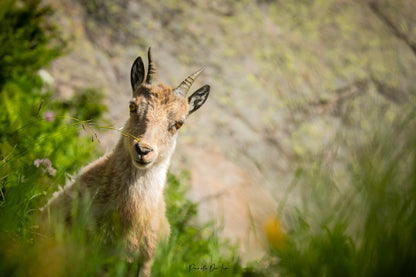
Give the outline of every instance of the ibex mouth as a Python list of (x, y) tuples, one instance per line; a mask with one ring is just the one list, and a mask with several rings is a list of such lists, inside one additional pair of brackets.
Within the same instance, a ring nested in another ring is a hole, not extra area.
[(139, 168), (144, 168), (151, 164), (154, 161), (152, 160), (147, 160), (139, 159), (137, 160), (133, 160), (134, 165)]

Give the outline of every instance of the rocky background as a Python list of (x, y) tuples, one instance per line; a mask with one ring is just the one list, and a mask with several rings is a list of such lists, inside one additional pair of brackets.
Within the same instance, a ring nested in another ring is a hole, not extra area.
[[(357, 140), (374, 130), (374, 122), (381, 118), (394, 119), (406, 103), (415, 108), (416, 86), (416, 2), (412, 0), (395, 1), (391, 0), (369, 1), (346, 0), (294, 1), (217, 1), (190, 0), (186, 1), (86, 0), (57, 1), (45, 0), (56, 11), (51, 19), (57, 23), (63, 40), (67, 45), (66, 54), (59, 58), (46, 70), (53, 79), (52, 85), (59, 93), (55, 96), (69, 99), (75, 94), (94, 89), (103, 93), (108, 110), (108, 124), (119, 129), (128, 117), (128, 101), (131, 94), (129, 75), (132, 62), (138, 56), (146, 57), (147, 48), (151, 46), (161, 82), (175, 87), (187, 76), (202, 66), (206, 66), (205, 71), (193, 86), (194, 91), (204, 84), (211, 84), (211, 95), (204, 107), (189, 118), (181, 132), (171, 168), (173, 173), (190, 172), (189, 196), (199, 204), (200, 221), (217, 220), (223, 227), (223, 235), (239, 242), (245, 257), (259, 257), (262, 253), (262, 223), (268, 215), (300, 200), (291, 180), (306, 167), (312, 167), (319, 163), (330, 163), (340, 169), (333, 172), (335, 178), (343, 179), (343, 151), (351, 141)], [(100, 143), (96, 148), (103, 152), (109, 151), (118, 140), (119, 132), (100, 130)]]

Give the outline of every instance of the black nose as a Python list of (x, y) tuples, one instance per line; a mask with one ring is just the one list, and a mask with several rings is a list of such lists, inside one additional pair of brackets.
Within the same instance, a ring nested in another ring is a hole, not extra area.
[(139, 144), (139, 143), (135, 145), (136, 150), (138, 155), (140, 156), (144, 156), (153, 151), (152, 147), (148, 146), (149, 145)]

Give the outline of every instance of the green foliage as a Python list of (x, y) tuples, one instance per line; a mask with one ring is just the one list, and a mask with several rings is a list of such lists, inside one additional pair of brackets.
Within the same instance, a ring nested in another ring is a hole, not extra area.
[[(57, 185), (65, 183), (65, 174), (74, 172), (87, 160), (91, 158), (93, 145), (84, 138), (79, 138), (79, 128), (70, 124), (66, 117), (69, 111), (56, 101), (52, 101), (50, 92), (45, 91), (41, 79), (35, 74), (35, 70), (45, 65), (59, 53), (55, 50), (50, 48), (52, 37), (43, 29), (44, 17), (50, 11), (48, 7), (39, 9), (39, 1), (25, 1), (18, 3), (14, 1), (2, 1), (0, 5), (0, 59), (0, 108), (2, 112), (0, 116), (0, 188), (1, 194), (0, 203), (2, 211), (1, 229), (6, 228), (8, 233), (19, 236), (26, 236), (28, 231), (22, 228), (27, 222), (43, 192), (49, 192), (56, 189)], [(97, 119), (102, 115), (97, 113)]]
[(58, 49), (63, 46), (61, 43), (51, 47), (51, 39), (57, 36), (54, 27), (45, 23), (44, 18), (52, 13), (50, 7), (40, 7), (40, 0), (27, 0), (23, 1), (9, 0), (2, 0), (0, 3), (0, 90), (9, 77), (17, 76), (35, 71), (45, 65), (58, 55), (59, 51)]
[[(289, 241), (285, 248), (272, 252), (272, 255), (280, 257), (278, 264), (274, 269), (283, 276), (351, 276), (354, 268), (353, 260), (354, 250), (354, 246), (349, 237), (345, 235), (345, 227), (338, 225), (332, 228), (328, 226), (320, 226), (317, 230), (310, 228), (312, 227), (304, 222), (296, 226), (292, 232), (287, 238)], [(300, 222), (305, 219), (299, 218)]]
[[(79, 136), (81, 128), (75, 125), (66, 117), (68, 110), (60, 108), (62, 104), (51, 101), (49, 95), (42, 93), (42, 85), (39, 79), (33, 76), (22, 76), (21, 78), (7, 81), (1, 92), (0, 108), (4, 111), (0, 116), (0, 158), (1, 162), (0, 173), (0, 189), (1, 193), (0, 204), (0, 228), (2, 235), (0, 244), (4, 246), (0, 251), (1, 260), (0, 271), (2, 276), (25, 276), (30, 273), (34, 265), (32, 261), (43, 262), (47, 268), (47, 262), (42, 255), (54, 255), (55, 250), (61, 253), (56, 257), (62, 260), (69, 250), (82, 256), (82, 248), (77, 247), (81, 242), (79, 232), (75, 232), (70, 237), (71, 244), (63, 245), (55, 241), (37, 242), (42, 237), (38, 237), (39, 228), (34, 220), (38, 208), (45, 203), (47, 195), (56, 190), (58, 185), (63, 185), (68, 173), (74, 173), (94, 155), (94, 144), (87, 138)], [(99, 255), (97, 248), (91, 248), (92, 254), (84, 249), (85, 255), (93, 257)], [(42, 271), (38, 271), (35, 275), (42, 276)], [(34, 243), (39, 243), (41, 247), (34, 247)], [(50, 248), (43, 244), (51, 244)]]
[[(81, 127), (73, 124), (67, 117), (79, 113), (79, 107), (69, 109), (57, 101), (52, 100), (51, 93), (45, 90), (41, 80), (33, 71), (43, 66), (59, 53), (49, 47), (51, 38), (41, 26), (45, 15), (51, 11), (47, 8), (38, 9), (39, 1), (1, 1), (0, 6), (0, 59), (0, 108), (2, 112), (0, 116), (0, 228), (2, 235), (0, 239), (0, 276), (21, 276), (34, 275), (43, 276), (43, 269), (36, 268), (38, 262), (47, 268), (49, 256), (54, 256), (58, 259), (63, 259), (68, 251), (77, 252), (76, 243), (67, 248), (53, 240), (43, 241), (39, 235), (39, 228), (33, 218), (39, 208), (46, 200), (46, 196), (57, 189), (57, 186), (65, 184), (66, 175), (75, 172), (94, 155), (94, 146), (89, 139), (80, 136)], [(102, 116), (102, 110), (97, 110), (93, 104), (91, 110), (95, 111), (89, 119), (96, 120)], [(88, 103), (84, 103), (83, 110), (88, 110)]]

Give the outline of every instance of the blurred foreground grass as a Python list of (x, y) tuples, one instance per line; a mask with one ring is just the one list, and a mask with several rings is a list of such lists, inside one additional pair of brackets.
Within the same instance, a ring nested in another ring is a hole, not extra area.
[[(336, 163), (332, 149), (308, 161), (310, 165), (299, 166), (293, 185), (302, 197), (302, 202), (294, 207), (282, 207), (274, 222), (265, 225), (272, 250), (270, 255), (277, 258), (268, 269), (270, 273), (279, 272), (280, 276), (416, 276), (416, 118), (414, 109), (402, 105), (402, 110), (390, 124), (381, 117), (371, 132), (348, 143), (349, 148), (343, 148), (344, 162), (341, 169)], [(340, 138), (333, 147), (339, 150), (342, 143)], [(276, 227), (284, 221), (284, 229)], [(276, 240), (281, 241), (284, 236), (284, 243), (276, 244)], [(341, 179), (339, 171), (343, 172)]]

